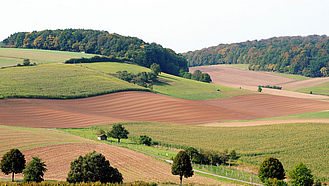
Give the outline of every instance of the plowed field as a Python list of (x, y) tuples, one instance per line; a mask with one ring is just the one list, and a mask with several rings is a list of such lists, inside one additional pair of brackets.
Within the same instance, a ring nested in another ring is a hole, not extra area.
[[(31, 160), (31, 156), (39, 156), (44, 161), (47, 166), (48, 171), (47, 171), (43, 179), (52, 180), (66, 180), (66, 178), (70, 168), (70, 162), (77, 158), (80, 155), (84, 155), (94, 150), (97, 152), (101, 153), (110, 161), (110, 165), (118, 169), (122, 174), (124, 178), (124, 182), (140, 181), (161, 183), (166, 182), (172, 182), (178, 184), (179, 182), (179, 177), (171, 175), (171, 165), (157, 160), (144, 154), (120, 147), (103, 144), (61, 144), (55, 145), (46, 146), (23, 150), (22, 151), (28, 162)], [(183, 183), (207, 184), (212, 185), (224, 184), (214, 179), (194, 175), (192, 178), (184, 179)], [(11, 175), (6, 176), (0, 172), (0, 177), (10, 179)], [(22, 179), (22, 175), (18, 175), (14, 178)]]
[(329, 110), (329, 104), (326, 102), (261, 94), (241, 96), (214, 100), (188, 100), (170, 97), (147, 92), (122, 92), (112, 94), (82, 99), (66, 100), (34, 99), (8, 99), (0, 100), (0, 125), (22, 126), (29, 127), (52, 128), (56, 127), (60, 128), (79, 127), (91, 126), (97, 124), (104, 124), (117, 122), (138, 121), (163, 122), (187, 124), (194, 124), (207, 123), (219, 121), (243, 120), (272, 117), (325, 110)]
[(248, 90), (257, 91), (259, 85), (272, 85), (281, 86), (283, 90), (269, 89), (263, 89), (263, 93), (293, 97), (310, 99), (329, 100), (329, 96), (318, 95), (301, 93), (297, 92), (285, 91), (286, 90), (296, 90), (310, 87), (318, 85), (329, 81), (329, 77), (321, 78), (314, 78), (306, 80), (298, 81), (294, 79), (278, 75), (273, 73), (261, 71), (251, 71), (244, 69), (233, 67), (217, 65), (212, 66), (206, 66), (194, 67), (190, 68), (190, 72), (194, 73), (193, 72), (198, 69), (210, 75), (214, 84), (237, 88), (247, 89)]

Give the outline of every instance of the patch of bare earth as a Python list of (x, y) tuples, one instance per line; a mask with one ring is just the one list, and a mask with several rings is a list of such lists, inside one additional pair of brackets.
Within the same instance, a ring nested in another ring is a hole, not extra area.
[(0, 100), (0, 125), (20, 126), (46, 128), (61, 128), (86, 127), (98, 124), (105, 124), (117, 122), (140, 121), (161, 122), (187, 124), (196, 124), (216, 122), (220, 121), (245, 120), (272, 117), (302, 113), (325, 110), (329, 110), (329, 103), (320, 101), (285, 97), (262, 94), (249, 95), (213, 100), (189, 100), (170, 97), (147, 92), (122, 92), (112, 94), (82, 99), (66, 100), (32, 99), (8, 99)]
[[(44, 179), (49, 180), (60, 180), (65, 181), (70, 168), (70, 162), (77, 158), (79, 156), (93, 151), (93, 150), (104, 155), (106, 159), (110, 161), (110, 165), (118, 169), (123, 176), (125, 182), (141, 181), (158, 183), (171, 182), (178, 184), (179, 182), (179, 177), (171, 174), (171, 165), (153, 158), (144, 154), (124, 148), (103, 144), (87, 144), (80, 143), (76, 144), (64, 144), (45, 146), (30, 149), (22, 150), (22, 152), (25, 156), (28, 163), (31, 159), (31, 156), (39, 156), (45, 163), (48, 170), (45, 174)], [(199, 184), (206, 185), (219, 185), (228, 184), (209, 178), (203, 177), (195, 174), (192, 178), (184, 179), (183, 183)], [(11, 175), (5, 175), (0, 172), (0, 177), (10, 179)], [(18, 174), (15, 178), (22, 179), (22, 174)]]

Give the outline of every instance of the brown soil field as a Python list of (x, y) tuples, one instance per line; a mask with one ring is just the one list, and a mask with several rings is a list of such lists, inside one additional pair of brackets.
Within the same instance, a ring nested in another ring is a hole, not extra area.
[(314, 78), (306, 80), (293, 82), (289, 83), (279, 84), (277, 85), (283, 87), (283, 89), (290, 90), (297, 90), (301, 89), (316, 86), (325, 83), (329, 81), (329, 77), (324, 77), (320, 78)]
[[(31, 156), (39, 156), (45, 163), (48, 170), (45, 174), (44, 179), (49, 180), (60, 180), (65, 181), (70, 168), (70, 162), (77, 158), (80, 155), (84, 155), (94, 150), (99, 153), (103, 154), (110, 163), (110, 165), (118, 169), (123, 176), (125, 182), (141, 181), (158, 183), (171, 182), (178, 184), (179, 182), (179, 177), (171, 174), (171, 165), (167, 163), (160, 161), (141, 153), (124, 148), (103, 144), (90, 144), (79, 143), (75, 144), (61, 144), (38, 147), (20, 151), (24, 154), (28, 163), (32, 159)], [(187, 184), (189, 183), (193, 184), (212, 185), (227, 185), (227, 183), (213, 179), (200, 176), (195, 174), (193, 177), (186, 179), (184, 177), (183, 183)], [(12, 175), (5, 175), (0, 172), (0, 177), (10, 179)], [(17, 174), (14, 178), (22, 179), (22, 174)]]
[(304, 99), (292, 98), (262, 94), (240, 96), (214, 100), (188, 100), (170, 97), (147, 92), (123, 92), (82, 99), (66, 100), (34, 99), (6, 99), (0, 100), (0, 125), (20, 126), (46, 128), (61, 128), (84, 127), (100, 124), (105, 124), (117, 122), (140, 121), (161, 122), (185, 124), (195, 124), (208, 123), (220, 121), (243, 120), (272, 117), (302, 113), (325, 110), (329, 110), (329, 104), (326, 102)]
[(198, 69), (203, 72), (207, 73), (211, 76), (213, 83), (218, 84), (225, 86), (237, 88), (248, 89), (257, 90), (258, 85), (275, 85), (287, 83), (296, 81), (296, 80), (268, 72), (258, 71), (251, 71), (239, 68), (219, 65), (213, 66), (207, 66), (193, 67), (189, 69), (191, 73)]
[(257, 91), (259, 85), (272, 85), (281, 86), (283, 90), (269, 89), (263, 89), (262, 93), (292, 97), (310, 99), (329, 100), (329, 96), (318, 95), (301, 93), (296, 92), (286, 91), (284, 90), (296, 90), (310, 87), (318, 85), (329, 81), (329, 77), (321, 78), (314, 78), (307, 80), (299, 81), (268, 72), (258, 71), (251, 71), (235, 67), (224, 66), (218, 65), (213, 66), (206, 66), (194, 67), (190, 68), (190, 72), (194, 73), (193, 72), (198, 69), (210, 75), (212, 79), (212, 83), (230, 87), (246, 89), (248, 90)]

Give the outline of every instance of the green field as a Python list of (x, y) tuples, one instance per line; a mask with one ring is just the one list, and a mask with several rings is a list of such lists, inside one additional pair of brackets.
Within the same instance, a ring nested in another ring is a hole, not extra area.
[[(0, 139), (1, 143), (0, 148), (0, 155), (4, 154), (9, 150), (13, 148), (19, 148), (20, 150), (32, 148), (41, 146), (58, 144), (69, 143), (95, 143), (95, 142), (88, 140), (84, 138), (69, 134), (61, 133), (49, 129), (31, 128), (20, 127), (4, 126), (0, 125)], [(19, 138), (19, 140), (16, 139)]]
[(23, 59), (30, 59), (31, 63), (38, 63), (36, 64), (42, 63), (44, 64), (60, 62), (64, 62), (69, 59), (72, 58), (91, 57), (95, 55), (93, 54), (87, 54), (72, 52), (61, 51), (47, 50), (29, 49), (7, 48), (0, 48), (0, 67), (16, 65), (19, 63), (21, 64), (23, 63)]
[[(209, 83), (205, 83), (179, 77), (164, 73), (159, 74), (159, 82), (153, 86), (153, 90), (160, 94), (166, 95), (179, 98), (190, 99), (213, 99), (229, 97), (242, 95), (253, 94), (253, 92), (234, 88), (226, 87)], [(84, 66), (100, 71), (113, 74), (119, 71), (127, 70), (129, 72), (137, 73), (142, 71), (149, 72), (150, 69), (140, 66), (123, 63), (110, 62), (106, 63), (93, 63), (81, 64)], [(218, 88), (222, 91), (217, 91)]]
[(103, 73), (99, 72), (75, 65), (53, 64), (46, 65), (42, 65), (26, 67), (16, 67), (0, 69), (0, 97), (30, 97), (53, 98), (75, 98), (84, 97), (128, 90), (147, 90), (147, 89), (121, 80)]
[[(241, 160), (258, 166), (266, 157), (271, 156), (277, 157), (283, 164), (284, 168), (288, 170), (292, 169), (294, 165), (301, 161), (308, 166), (317, 177), (329, 179), (329, 160), (329, 134), (329, 124), (310, 123), (290, 124), (282, 124), (247, 127), (206, 127), (186, 125), (142, 122), (122, 123), (130, 132), (130, 136), (138, 138), (141, 134), (150, 136), (154, 141), (158, 141), (169, 144), (173, 144), (198, 148), (210, 149), (219, 151), (224, 148), (231, 149), (236, 149), (239, 154), (242, 155)], [(108, 130), (111, 128), (111, 125), (98, 126)]]
[(315, 86), (307, 88), (296, 90), (296, 92), (309, 93), (312, 91), (313, 94), (328, 95), (329, 95), (329, 82), (328, 82)]

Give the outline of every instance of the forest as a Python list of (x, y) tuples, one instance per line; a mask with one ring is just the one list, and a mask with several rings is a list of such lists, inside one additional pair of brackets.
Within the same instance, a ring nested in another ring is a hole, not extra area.
[(56, 50), (78, 52), (82, 52), (107, 56), (113, 58), (130, 61), (132, 61), (142, 66), (149, 67), (154, 63), (156, 63), (160, 65), (162, 71), (170, 74), (179, 75), (180, 70), (188, 71), (187, 62), (186, 58), (181, 54), (176, 54), (173, 50), (165, 48), (158, 44), (154, 43), (147, 43), (142, 40), (135, 37), (123, 36), (115, 33), (111, 34), (105, 31), (78, 29), (66, 29), (62, 30), (58, 29), (59, 30), (50, 30), (27, 32), (19, 32), (14, 34), (3, 40), (0, 44), (1, 47), (23, 48), (32, 49), (37, 49)]
[(187, 57), (188, 62), (188, 66), (196, 66), (222, 64), (249, 64), (249, 69), (257, 71), (272, 71), (284, 73), (303, 75), (309, 77), (319, 77), (328, 76), (329, 64), (329, 38), (325, 35), (320, 36), (318, 35), (310, 35), (306, 37), (299, 36), (287, 37), (275, 37), (268, 39), (249, 41), (231, 44), (220, 44), (220, 45), (202, 49), (203, 50), (192, 51), (182, 54)]

